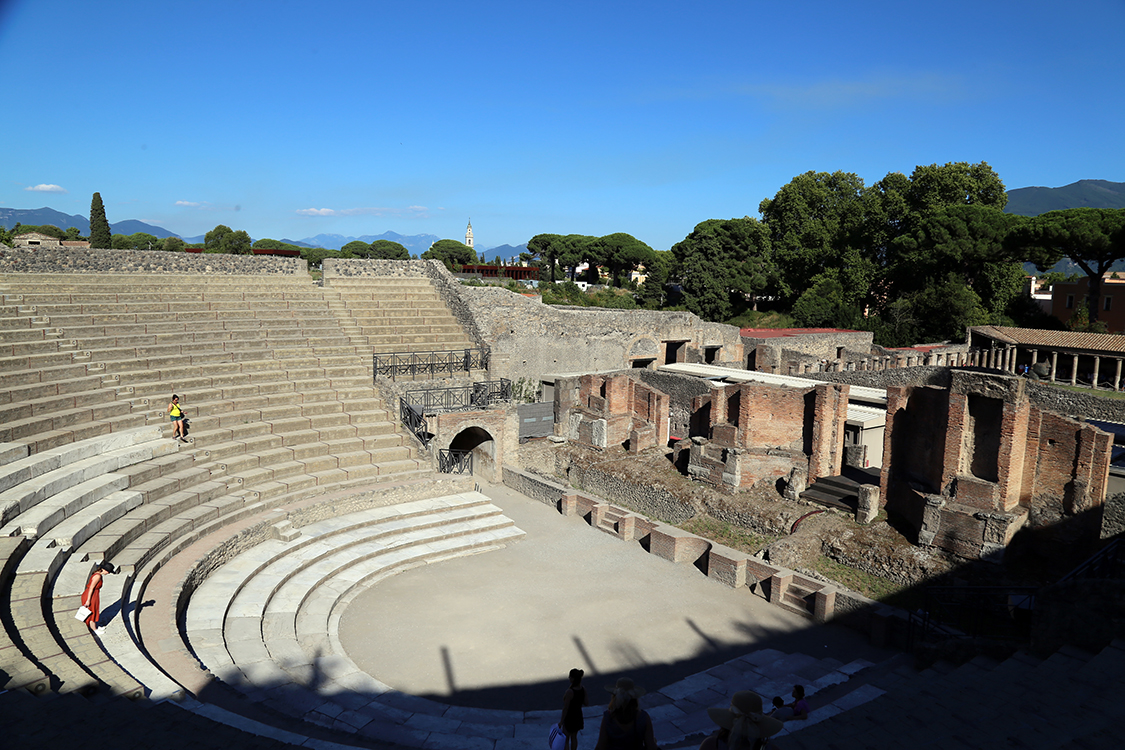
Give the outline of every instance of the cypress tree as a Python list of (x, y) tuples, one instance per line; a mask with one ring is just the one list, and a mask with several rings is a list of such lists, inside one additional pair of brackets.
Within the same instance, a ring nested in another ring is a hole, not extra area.
[(94, 192), (92, 200), (89, 219), (90, 231), (90, 247), (108, 249), (112, 247), (112, 241), (111, 228), (106, 218), (104, 206), (99, 192)]

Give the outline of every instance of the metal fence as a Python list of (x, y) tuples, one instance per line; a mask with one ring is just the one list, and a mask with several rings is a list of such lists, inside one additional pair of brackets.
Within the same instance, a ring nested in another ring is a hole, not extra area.
[(373, 366), (375, 376), (384, 376), (394, 380), (398, 377), (411, 377), (468, 372), (474, 369), (488, 369), (490, 357), (490, 350), (486, 348), (452, 351), (440, 351), (373, 354)]
[(1087, 579), (1111, 579), (1125, 577), (1125, 547), (1120, 543), (1121, 539), (1114, 539), (1097, 553), (1066, 575), (1060, 581)]
[(484, 381), (456, 387), (423, 389), (407, 391), (402, 395), (404, 399), (427, 414), (450, 411), (485, 408), (497, 403), (509, 402), (512, 397), (512, 384), (510, 380), (501, 379), (494, 381)]
[(920, 610), (911, 614), (910, 622), (912, 646), (928, 641), (965, 638), (997, 640), (1014, 643), (1027, 643), (1030, 639), (1037, 587), (929, 587), (924, 590), (924, 603)]
[(418, 439), (424, 447), (428, 447), (434, 435), (430, 432), (426, 416), (451, 411), (482, 409), (500, 403), (509, 402), (512, 397), (512, 384), (510, 380), (501, 379), (494, 381), (484, 381), (465, 386), (448, 388), (423, 389), (407, 391), (400, 397), (400, 420)]
[(449, 450), (441, 449), (438, 455), (438, 468), (440, 473), (463, 474), (472, 474), (472, 452), (465, 450)]

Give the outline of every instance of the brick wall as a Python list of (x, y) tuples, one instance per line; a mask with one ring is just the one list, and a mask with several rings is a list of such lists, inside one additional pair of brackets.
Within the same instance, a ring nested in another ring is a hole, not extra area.
[(888, 413), (881, 488), (888, 509), (916, 529), (919, 543), (933, 545), (970, 559), (1000, 554), (1022, 526), (1037, 530), (1066, 524), (1070, 541), (1091, 546), (1096, 540), (1108, 479), (1111, 437), (1093, 427), (1031, 406), (1024, 379), (954, 370), (949, 391), (930, 387), (893, 387), (888, 389)]

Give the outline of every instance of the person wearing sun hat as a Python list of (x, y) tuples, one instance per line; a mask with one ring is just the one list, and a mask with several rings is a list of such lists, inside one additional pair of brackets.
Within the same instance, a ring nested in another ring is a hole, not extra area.
[(714, 736), (710, 737), (700, 746), (701, 750), (722, 749), (723, 745), (730, 750), (760, 750), (765, 747), (767, 738), (781, 731), (784, 725), (780, 720), (763, 714), (763, 706), (761, 697), (752, 691), (739, 691), (732, 696), (730, 706), (726, 708), (708, 708), (708, 714), (712, 721), (729, 734), (722, 745), (722, 739)]
[(651, 719), (647, 713), (639, 708), (639, 698), (645, 693), (644, 689), (638, 686), (629, 678), (621, 677), (613, 684), (605, 687), (612, 695), (607, 709), (603, 715), (595, 750), (659, 750), (654, 737)]

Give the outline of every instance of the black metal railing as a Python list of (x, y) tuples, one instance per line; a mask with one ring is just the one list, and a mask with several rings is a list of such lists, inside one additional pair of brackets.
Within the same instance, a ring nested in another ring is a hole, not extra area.
[(494, 404), (510, 402), (512, 398), (512, 384), (510, 380), (501, 379), (494, 381), (484, 381), (464, 386), (448, 388), (418, 389), (404, 392), (400, 398), (400, 420), (418, 439), (424, 447), (428, 447), (433, 436), (428, 427), (427, 416), (445, 412), (488, 408)]
[(1060, 581), (1087, 579), (1111, 579), (1125, 577), (1125, 549), (1120, 543), (1121, 539), (1114, 539), (1102, 549), (1065, 576)]
[(463, 474), (472, 474), (472, 452), (464, 450), (449, 450), (441, 449), (438, 455), (438, 467), (440, 473)]
[(404, 393), (403, 398), (427, 414), (450, 411), (485, 408), (494, 404), (509, 402), (512, 397), (512, 385), (510, 380), (502, 379), (494, 381), (484, 381), (456, 387), (411, 390)]
[(400, 418), (402, 422), (421, 442), (423, 447), (428, 447), (429, 443), (433, 436), (429, 431), (424, 410), (410, 403), (406, 399), (400, 398)]
[(451, 351), (434, 351), (373, 354), (373, 364), (375, 377), (384, 376), (394, 380), (398, 377), (411, 377), (468, 372), (475, 369), (488, 369), (490, 357), (490, 350), (485, 348)]
[(1029, 642), (1037, 591), (1037, 587), (929, 587), (924, 590), (924, 601), (920, 610), (910, 614), (910, 639), (913, 646), (925, 641), (952, 639), (986, 639), (1020, 643)]

